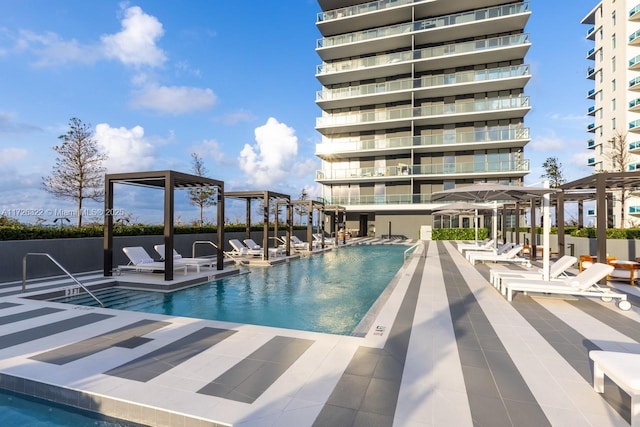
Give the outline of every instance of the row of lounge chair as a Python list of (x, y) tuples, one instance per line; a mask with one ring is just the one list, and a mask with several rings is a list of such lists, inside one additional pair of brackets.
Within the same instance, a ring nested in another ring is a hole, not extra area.
[(490, 281), (509, 301), (513, 300), (514, 293), (519, 292), (527, 293), (558, 294), (601, 298), (605, 303), (614, 300), (618, 300), (618, 307), (622, 310), (628, 310), (632, 307), (625, 293), (612, 291), (612, 289), (599, 286), (600, 281), (607, 278), (613, 270), (613, 266), (600, 263), (595, 263), (575, 276), (570, 276), (566, 273), (567, 269), (576, 263), (577, 259), (572, 256), (563, 256), (551, 265), (549, 273), (549, 281), (544, 279), (542, 270), (532, 271), (523, 271), (490, 269)]

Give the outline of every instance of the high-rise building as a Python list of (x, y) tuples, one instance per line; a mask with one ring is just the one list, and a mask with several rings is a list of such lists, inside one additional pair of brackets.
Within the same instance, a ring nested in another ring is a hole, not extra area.
[[(587, 69), (586, 77), (594, 81), (594, 86), (586, 95), (593, 103), (586, 112), (592, 119), (585, 129), (592, 134), (587, 142), (587, 149), (592, 150), (592, 154), (588, 160), (588, 164), (594, 167), (595, 172), (615, 172), (640, 171), (640, 0), (606, 0), (598, 3), (583, 19), (582, 23), (589, 26), (586, 32), (586, 38), (594, 42), (594, 46), (586, 53), (587, 59), (591, 61)], [(623, 228), (640, 224), (640, 200), (634, 192), (624, 190), (613, 194), (613, 226)]]
[(480, 0), (386, 0), (364, 2), (360, 0), (318, 0), (321, 9), (316, 24), (322, 36), (317, 42), (316, 50), (322, 62), (315, 73), (322, 86), (315, 100), (322, 111), (315, 128), (323, 135), (315, 153), (322, 161), (322, 169), (318, 171), (316, 181), (322, 184), (324, 198), (328, 204), (345, 206), (347, 214), (346, 227), (361, 235), (402, 235), (417, 239), (421, 225), (432, 225), (431, 209), (443, 204), (431, 203), (430, 196), (435, 191), (481, 182), (520, 184), (531, 168), (522, 151), (530, 139), (530, 133), (522, 121), (531, 107), (523, 89), (530, 78), (530, 68), (523, 60), (532, 42), (524, 29), (531, 13), (528, 1)]

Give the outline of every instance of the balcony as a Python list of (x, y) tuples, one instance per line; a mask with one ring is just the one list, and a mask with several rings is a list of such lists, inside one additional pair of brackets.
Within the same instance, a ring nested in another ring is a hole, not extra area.
[(640, 133), (640, 120), (636, 120), (629, 123), (628, 131), (635, 133)]
[(523, 88), (530, 77), (530, 67), (526, 65), (514, 66), (427, 76), (417, 79), (405, 79), (333, 89), (325, 89), (316, 93), (316, 102), (323, 110), (351, 107), (361, 105), (379, 104), (402, 101), (408, 101), (412, 99), (412, 93), (418, 98), (453, 96), (466, 94), (472, 92), (476, 93), (489, 92), (519, 88)]
[(595, 99), (596, 91), (595, 89), (590, 89), (587, 94), (587, 99)]
[(640, 91), (640, 77), (637, 77), (629, 81), (629, 85), (628, 86), (629, 90), (636, 91)]
[(630, 206), (628, 212), (632, 215), (640, 215), (640, 206)]
[(596, 127), (595, 123), (591, 123), (587, 125), (587, 132), (595, 132)]
[(596, 145), (594, 140), (593, 139), (589, 139), (588, 141), (587, 139), (587, 149), (595, 149), (595, 147)]
[(628, 171), (640, 171), (640, 163), (633, 163), (628, 166)]
[(416, 152), (438, 152), (477, 149), (494, 149), (516, 147), (523, 147), (530, 139), (530, 130), (525, 127), (504, 127), (488, 131), (480, 130), (473, 132), (460, 132), (453, 135), (441, 135), (395, 137), (325, 143), (316, 145), (316, 156), (322, 159), (341, 159), (353, 157), (383, 155), (405, 154), (412, 150)]
[(635, 154), (640, 153), (640, 141), (634, 141), (636, 142), (631, 142), (628, 147), (629, 152)]
[(366, 130), (385, 129), (408, 127), (413, 124), (417, 126), (451, 124), (461, 122), (466, 122), (522, 118), (530, 109), (529, 97), (525, 96), (517, 97), (497, 97), (480, 100), (462, 100), (454, 103), (444, 104), (440, 103), (417, 107), (405, 107), (355, 111), (351, 112), (325, 115), (316, 119), (316, 129), (325, 135)]
[(640, 5), (638, 5), (634, 7), (629, 11), (628, 17), (630, 21), (636, 21), (634, 22), (640, 21)]
[(629, 102), (628, 106), (628, 110), (632, 112), (636, 112), (640, 111), (640, 97)]
[(588, 158), (587, 163), (588, 166), (594, 166), (596, 163), (596, 161), (594, 157), (590, 158)]
[(442, 16), (411, 22), (407, 22), (383, 27), (373, 28), (369, 25), (368, 29), (327, 37), (317, 40), (316, 51), (324, 61), (350, 56), (371, 54), (377, 52), (394, 50), (415, 44), (448, 42), (448, 40), (478, 37), (488, 33), (507, 33), (520, 30), (524, 27), (530, 15), (529, 2), (505, 5)]
[(596, 51), (595, 47), (593, 48), (591, 48), (588, 52), (586, 58), (590, 60), (594, 60), (595, 59)]
[(596, 28), (595, 26), (591, 26), (593, 27), (589, 28), (586, 34), (586, 39), (591, 40), (595, 40), (596, 32)]
[(490, 63), (522, 59), (531, 45), (528, 33), (512, 35), (458, 43), (454, 43), (416, 50), (411, 50), (348, 60), (325, 63), (317, 67), (316, 76), (322, 85), (326, 86), (339, 83), (385, 77), (391, 75), (410, 74), (414, 65), (417, 71), (437, 70), (475, 65), (479, 63)]
[(589, 66), (587, 69), (587, 76), (586, 74), (587, 79), (590, 79), (595, 80), (596, 71), (594, 67)]
[(591, 116), (595, 116), (596, 109), (595, 106), (590, 106), (587, 111), (587, 115)]
[(628, 70), (640, 71), (640, 55), (639, 55), (629, 60)]
[(356, 181), (377, 182), (400, 181), (407, 181), (411, 178), (434, 179), (450, 178), (455, 179), (472, 178), (492, 176), (504, 177), (523, 176), (530, 172), (530, 160), (524, 160), (520, 161), (510, 160), (491, 162), (463, 162), (452, 164), (426, 165), (409, 165), (378, 167), (371, 167), (335, 170), (320, 170), (316, 172), (316, 182), (331, 184), (350, 183)]
[(628, 42), (628, 44), (632, 46), (640, 46), (640, 29), (629, 35)]
[(330, 205), (350, 206), (361, 205), (396, 205), (400, 204), (404, 205), (409, 204), (425, 204), (431, 202), (431, 194), (390, 194), (388, 195), (374, 195), (346, 196), (340, 197), (338, 196), (325, 199), (325, 204)]
[(596, 216), (596, 212), (595, 209), (587, 209), (586, 215), (589, 216), (594, 217)]

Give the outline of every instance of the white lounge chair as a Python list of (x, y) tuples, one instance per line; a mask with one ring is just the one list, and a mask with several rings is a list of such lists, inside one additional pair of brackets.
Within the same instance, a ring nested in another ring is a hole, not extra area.
[(529, 280), (524, 279), (503, 279), (503, 285), (506, 289), (506, 293), (508, 301), (512, 301), (514, 292), (530, 292), (552, 294), (561, 294), (601, 298), (603, 301), (608, 302), (614, 299), (619, 299), (618, 306), (621, 310), (629, 310), (631, 306), (625, 293), (614, 292), (609, 288), (599, 287), (598, 282), (608, 276), (613, 271), (613, 266), (600, 263), (594, 263), (591, 267), (581, 272), (575, 276), (569, 277), (559, 281)]
[[(309, 250), (309, 245), (307, 242), (303, 241), (296, 236), (295, 235), (291, 235), (290, 239), (291, 243), (291, 247), (295, 249), (296, 250)], [(312, 242), (312, 246), (313, 248), (313, 244)]]
[(253, 250), (262, 250), (262, 246), (258, 245), (254, 240), (249, 238), (250, 239), (244, 239), (243, 241), (244, 245)]
[[(189, 267), (189, 266), (196, 267), (196, 271), (200, 273), (200, 266), (207, 266), (213, 269), (213, 265), (218, 261), (214, 258), (195, 258), (183, 257), (173, 248), (173, 254), (174, 264), (183, 264)], [(165, 257), (165, 244), (159, 245), (154, 245), (154, 249), (160, 256), (163, 260)]]
[(494, 239), (485, 239), (484, 241), (475, 243), (461, 243), (463, 242), (457, 244), (457, 248), (460, 253), (464, 253), (465, 250), (469, 250), (486, 249), (488, 250), (493, 249)]
[(468, 257), (469, 261), (473, 266), (477, 262), (503, 262), (525, 264), (523, 265), (530, 266), (531, 264), (529, 259), (518, 256), (522, 249), (522, 245), (516, 245), (507, 251), (499, 254), (476, 252), (471, 252)]
[[(137, 246), (139, 247), (124, 247), (123, 251), (130, 260), (129, 264), (118, 266), (119, 270), (150, 271), (165, 271), (165, 263), (156, 261), (149, 255), (143, 247)], [(184, 274), (187, 274), (187, 266), (183, 264), (174, 263), (174, 270), (184, 269)]]
[(233, 249), (230, 254), (233, 256), (263, 256), (263, 250), (261, 249), (255, 250), (257, 249), (250, 249), (237, 239), (229, 239), (229, 243)]
[[(509, 270), (493, 268), (490, 271), (490, 282), (504, 294), (505, 290), (501, 283), (505, 279), (526, 279), (541, 280), (544, 278), (542, 269), (538, 269), (537, 271)], [(577, 258), (569, 255), (565, 255), (550, 265), (549, 278), (552, 279), (557, 279), (560, 277), (568, 277), (565, 271), (577, 262)]]
[(473, 249), (463, 249), (463, 253), (466, 251), (465, 256), (469, 261), (471, 254), (481, 254), (479, 253), (488, 254), (499, 255), (504, 253), (509, 250), (514, 246), (514, 243), (508, 242), (510, 243), (505, 243), (501, 245), (496, 248), (492, 246), (487, 248), (480, 247)]

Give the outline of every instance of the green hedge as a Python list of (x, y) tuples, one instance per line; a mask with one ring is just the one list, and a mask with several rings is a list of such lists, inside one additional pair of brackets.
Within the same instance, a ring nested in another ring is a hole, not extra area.
[[(75, 227), (71, 226), (59, 228), (36, 226), (12, 225), (10, 226), (0, 226), (0, 240), (23, 240), (69, 238), (96, 237), (103, 237), (103, 226), (93, 226)], [(164, 228), (160, 225), (128, 225), (126, 226), (114, 225), (114, 236), (162, 235)], [(177, 226), (173, 229), (175, 234), (196, 234), (217, 233), (217, 226)], [(225, 232), (242, 232), (246, 230), (246, 226), (241, 224), (225, 225)], [(263, 231), (263, 226), (251, 226), (251, 231)], [(306, 226), (294, 226), (294, 229), (306, 229)], [(278, 228), (284, 231), (284, 225)], [(273, 226), (270, 226), (270, 230), (273, 230)]]
[[(610, 228), (606, 230), (606, 235), (607, 239), (640, 239), (640, 229), (635, 228), (621, 229), (614, 229)], [(582, 228), (571, 233), (572, 236), (578, 237), (582, 237), (597, 238), (597, 228)]]
[[(436, 228), (432, 230), (432, 240), (475, 240), (475, 230), (471, 228)], [(478, 228), (478, 240), (484, 240), (488, 235), (488, 229), (484, 228)]]

